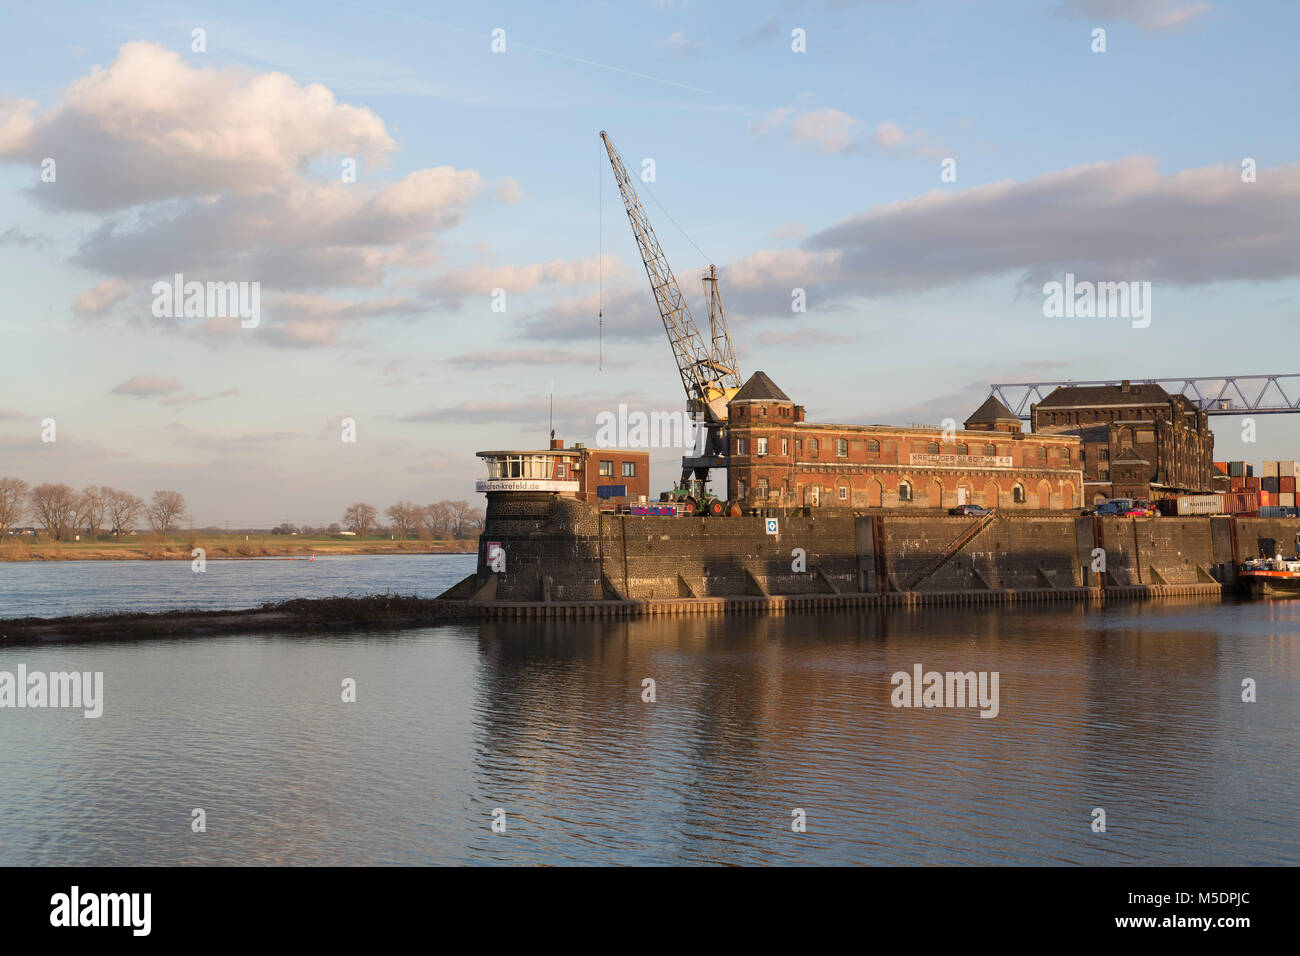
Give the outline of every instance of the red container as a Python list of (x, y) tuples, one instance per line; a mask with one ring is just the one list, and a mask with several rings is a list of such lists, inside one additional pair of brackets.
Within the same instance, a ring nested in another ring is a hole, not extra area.
[(1230, 490), (1233, 492), (1241, 492), (1246, 490), (1245, 479), (1244, 477), (1234, 477), (1236, 476), (1230, 478)]
[(1257, 491), (1262, 490), (1262, 478), (1250, 476), (1247, 476), (1245, 480), (1247, 490)]
[(1280, 492), (1285, 493), (1296, 493), (1296, 479), (1292, 476), (1279, 477)]
[(1275, 492), (1262, 491), (1260, 494), (1260, 502), (1261, 506), (1277, 506), (1279, 495)]

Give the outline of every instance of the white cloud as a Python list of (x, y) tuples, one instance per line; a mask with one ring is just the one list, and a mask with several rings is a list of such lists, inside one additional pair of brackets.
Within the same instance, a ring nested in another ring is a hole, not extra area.
[(1148, 32), (1164, 31), (1183, 28), (1191, 25), (1212, 7), (1206, 0), (1066, 0), (1066, 12), (1075, 17), (1113, 18), (1126, 21)]
[(142, 398), (152, 397), (181, 391), (184, 387), (180, 380), (175, 378), (165, 379), (143, 374), (137, 375), (111, 389), (112, 393)]
[(112, 278), (101, 281), (92, 288), (79, 294), (73, 302), (73, 311), (80, 316), (95, 316), (103, 313), (127, 295), (129, 285), (124, 280)]

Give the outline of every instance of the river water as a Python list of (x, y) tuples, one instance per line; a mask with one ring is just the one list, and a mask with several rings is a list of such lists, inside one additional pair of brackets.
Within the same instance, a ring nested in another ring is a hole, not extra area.
[[(89, 720), (78, 710), (0, 709), (0, 864), (424, 864), (441, 863), (1298, 864), (1300, 856), (1300, 602), (811, 613), (727, 618), (658, 618), (626, 621), (458, 623), (407, 631), (249, 635), (0, 647), (0, 671), (103, 671), (104, 715)], [(891, 674), (923, 669), (998, 672), (999, 708), (991, 719), (970, 708), (895, 708)], [(368, 562), (383, 561), (418, 578), (384, 581), (376, 590), (437, 592), (419, 573), (459, 574), (451, 558), (356, 558), (352, 594), (370, 586)], [(106, 562), (74, 574), (63, 564), (36, 567), (68, 576), (62, 598), (20, 596), (26, 613), (110, 600), (85, 578), (121, 572)], [(240, 588), (246, 603), (294, 595), (278, 590), (322, 569), (275, 568), (265, 571), (281, 584)], [(130, 584), (133, 593), (166, 606), (167, 587), (146, 577)], [(191, 832), (193, 809), (206, 813), (206, 833)], [(1093, 832), (1094, 808), (1105, 809), (1106, 832)], [(1241, 701), (1244, 679), (1255, 681), (1256, 702)], [(342, 701), (342, 682), (356, 681), (356, 702)], [(655, 701), (642, 700), (644, 679), (655, 681)], [(792, 831), (795, 811), (803, 811), (807, 831)]]

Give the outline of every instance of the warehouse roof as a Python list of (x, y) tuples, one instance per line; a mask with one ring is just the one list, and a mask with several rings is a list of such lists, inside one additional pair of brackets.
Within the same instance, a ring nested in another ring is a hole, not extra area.
[(1086, 386), (1060, 386), (1038, 403), (1038, 407), (1070, 407), (1079, 406), (1088, 407), (1114, 405), (1129, 405), (1139, 403), (1166, 403), (1170, 401), (1171, 395), (1158, 384), (1133, 383), (1127, 385), (1127, 391), (1120, 385)]
[(757, 401), (770, 400), (788, 402), (793, 402), (763, 371), (755, 371), (736, 394), (732, 397), (731, 402), (744, 401)]
[(991, 395), (979, 408), (966, 419), (965, 424), (975, 423), (979, 424), (994, 423), (1005, 421), (1019, 421), (1018, 417), (1003, 403), (995, 397)]

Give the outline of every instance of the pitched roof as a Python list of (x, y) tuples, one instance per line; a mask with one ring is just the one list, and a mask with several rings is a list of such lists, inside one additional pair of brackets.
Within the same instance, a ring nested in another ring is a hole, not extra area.
[(979, 408), (966, 419), (965, 424), (975, 423), (979, 424), (988, 423), (995, 423), (1003, 421), (1019, 421), (1018, 417), (1004, 404), (991, 394)]
[(1123, 450), (1112, 459), (1112, 464), (1119, 463), (1133, 463), (1150, 464), (1150, 462), (1134, 449), (1130, 447)]
[(1038, 403), (1038, 407), (1130, 405), (1145, 403), (1169, 403), (1171, 395), (1158, 384), (1132, 383), (1126, 393), (1120, 385), (1086, 386), (1060, 386)]
[(757, 401), (770, 400), (788, 402), (793, 402), (763, 371), (755, 371), (741, 388), (730, 400), (731, 402), (742, 401)]

